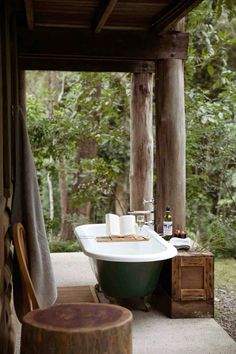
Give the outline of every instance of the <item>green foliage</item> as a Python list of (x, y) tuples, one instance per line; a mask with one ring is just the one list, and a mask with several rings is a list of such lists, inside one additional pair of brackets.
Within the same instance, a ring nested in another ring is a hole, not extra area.
[(50, 241), (49, 244), (50, 252), (54, 253), (59, 252), (77, 252), (82, 251), (81, 247), (78, 241), (73, 241), (69, 240), (65, 241), (59, 240), (53, 240), (55, 241)]
[(204, 225), (204, 230), (199, 237), (196, 237), (197, 242), (202, 246), (207, 249), (211, 251), (215, 256), (220, 257), (236, 257), (236, 231), (232, 227), (232, 222), (234, 221), (228, 218), (224, 218), (216, 216), (210, 213), (205, 213), (200, 216), (202, 217), (201, 221)]
[[(114, 73), (60, 73), (32, 72), (28, 74), (27, 102), (29, 131), (36, 162), (47, 228), (52, 240), (58, 233), (61, 220), (59, 178), (63, 173), (66, 181), (67, 194), (69, 201), (65, 216), (66, 220), (73, 225), (88, 222), (100, 222), (104, 220), (104, 215), (107, 211), (114, 210), (116, 188), (118, 181), (127, 179), (129, 172), (129, 113), (130, 75)], [(187, 18), (187, 30), (190, 34), (189, 57), (185, 64), (186, 94), (186, 120), (187, 142), (186, 162), (187, 178), (187, 224), (190, 234), (197, 235), (198, 241), (218, 255), (235, 256), (236, 204), (236, 110), (236, 32), (235, 3), (231, 0), (209, 0), (201, 3)], [(49, 178), (53, 186), (54, 208), (54, 218), (50, 219), (50, 205), (48, 195), (48, 182)], [(89, 219), (80, 211), (90, 205)]]
[[(129, 166), (129, 109), (128, 98), (126, 93), (129, 88), (129, 80), (125, 74), (67, 73), (36, 73), (40, 84), (37, 89), (32, 82), (35, 78), (35, 73), (30, 72), (27, 76), (28, 87), (27, 106), (29, 133), (35, 157), (44, 209), (48, 234), (56, 235), (59, 231), (60, 223), (60, 205), (58, 181), (60, 172), (65, 175), (67, 192), (69, 199), (66, 218), (71, 224), (80, 209), (90, 203), (92, 207), (91, 219), (96, 222), (103, 221), (105, 212), (113, 207), (116, 184), (121, 175), (127, 175)], [(49, 205), (47, 179), (49, 175), (53, 185), (54, 203), (56, 207), (54, 220), (50, 220), (49, 213)], [(50, 85), (53, 81), (53, 86), (50, 91)]]
[[(229, 25), (228, 20), (232, 18), (233, 9), (226, 7), (224, 1), (204, 2), (188, 17), (188, 29), (191, 33), (190, 56), (186, 64), (186, 112), (187, 146), (187, 219), (190, 232), (197, 235), (200, 243), (210, 249), (217, 255), (236, 255), (235, 237), (236, 223), (235, 219), (236, 201), (235, 175), (236, 171), (236, 160), (235, 156), (236, 144), (236, 136), (235, 111), (236, 97), (235, 84), (236, 80), (235, 69), (235, 64), (232, 58), (236, 48), (235, 32), (236, 24), (233, 19)], [(220, 7), (222, 11), (218, 12)]]
[(212, 0), (212, 8), (215, 12), (218, 19), (223, 14), (221, 13), (227, 12), (228, 16), (230, 20), (232, 19), (235, 12), (235, 9), (236, 5), (234, 0)]
[(216, 259), (215, 262), (215, 287), (218, 288), (223, 288), (225, 287), (229, 289), (229, 291), (233, 288), (236, 292), (236, 279), (235, 274), (236, 260), (232, 258), (228, 258), (226, 259)]

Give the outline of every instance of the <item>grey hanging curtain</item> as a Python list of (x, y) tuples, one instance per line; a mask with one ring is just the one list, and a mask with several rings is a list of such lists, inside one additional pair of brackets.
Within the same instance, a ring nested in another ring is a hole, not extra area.
[[(22, 110), (19, 107), (15, 120), (14, 128), (15, 134), (15, 160), (14, 183), (14, 190), (12, 204), (11, 224), (18, 222), (22, 223), (26, 231), (30, 273), (40, 306), (44, 307), (54, 303), (57, 295), (54, 277), (51, 262), (49, 249), (46, 234), (40, 198), (35, 166), (32, 153), (25, 120)], [(22, 303), (20, 303), (20, 291), (14, 288), (16, 312), (22, 314)], [(20, 283), (16, 281), (14, 285), (16, 288)]]

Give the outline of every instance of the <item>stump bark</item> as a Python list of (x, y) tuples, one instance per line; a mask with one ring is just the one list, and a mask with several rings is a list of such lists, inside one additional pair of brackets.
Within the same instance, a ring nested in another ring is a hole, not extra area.
[(131, 330), (132, 314), (128, 309), (115, 305), (88, 303), (80, 303), (78, 304), (64, 304), (54, 305), (45, 309), (37, 310), (32, 311), (25, 316), (22, 329), (21, 348), (21, 354), (43, 354), (41, 353), (54, 354), (128, 354), (132, 354), (132, 341)]

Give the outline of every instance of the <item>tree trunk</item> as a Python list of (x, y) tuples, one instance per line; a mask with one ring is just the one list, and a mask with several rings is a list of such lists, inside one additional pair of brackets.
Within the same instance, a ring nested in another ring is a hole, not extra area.
[[(80, 164), (82, 159), (91, 159), (96, 157), (97, 155), (97, 143), (95, 140), (91, 139), (83, 139), (85, 140), (79, 142), (77, 154), (76, 159), (76, 164)], [(72, 205), (69, 208), (71, 213), (76, 213), (79, 215), (84, 217), (89, 220), (90, 218), (92, 206), (90, 201), (87, 201), (84, 205), (76, 208)], [(80, 184), (84, 182), (84, 177), (82, 177), (78, 174), (76, 177), (76, 182), (73, 186), (72, 193), (78, 193), (78, 189)]]
[[(70, 218), (70, 200), (68, 191), (67, 178), (67, 173), (66, 164), (63, 158), (59, 163), (59, 172), (58, 176), (59, 180), (60, 205), (61, 209), (61, 222), (60, 231), (58, 235), (61, 240), (71, 240), (75, 238)], [(61, 78), (61, 85), (60, 92), (57, 97), (55, 96), (54, 100), (56, 104), (59, 104), (62, 98), (64, 93), (65, 79), (65, 75), (66, 74), (62, 73)], [(56, 87), (56, 76), (51, 72), (50, 79), (50, 85), (51, 89)]]
[(115, 213), (118, 215), (125, 215), (127, 212), (128, 208), (128, 204), (127, 195), (128, 195), (127, 190), (127, 183), (125, 176), (122, 176), (118, 182), (116, 187), (115, 194)]
[(60, 196), (61, 216), (61, 224), (60, 231), (58, 236), (59, 236), (61, 240), (70, 240), (74, 238), (74, 235), (72, 227), (70, 220), (68, 220), (68, 200), (67, 179), (67, 175), (66, 168), (64, 160), (63, 159), (60, 163), (59, 172), (59, 190)]
[(61, 304), (52, 306), (45, 309), (32, 311), (25, 316), (22, 329), (21, 346), (21, 354), (34, 354), (51, 353), (64, 354), (68, 353), (73, 354), (132, 354), (132, 334), (131, 330), (132, 314), (129, 310), (120, 306), (103, 304), (87, 303), (81, 303), (79, 304)]
[[(75, 160), (77, 164), (80, 164), (82, 159), (92, 159), (97, 157), (97, 143), (95, 139), (91, 138), (85, 138), (78, 142), (78, 144), (77, 155)], [(92, 206), (90, 201), (87, 201), (82, 205), (78, 207), (74, 207), (73, 203), (70, 203), (69, 208), (69, 209), (71, 213), (75, 213), (79, 216), (81, 216), (88, 220), (91, 218), (91, 214)], [(78, 193), (78, 189), (80, 184), (84, 182), (84, 178), (82, 177), (78, 174), (75, 179), (75, 182), (72, 189), (72, 194), (77, 193)], [(99, 99), (101, 92), (101, 88), (100, 84), (95, 87), (95, 91), (92, 95), (98, 99)], [(96, 114), (96, 112), (94, 112), (93, 116), (89, 118), (93, 121), (96, 121), (98, 118)], [(86, 82), (83, 83), (86, 85)], [(93, 74), (96, 75), (96, 73)]]
[(54, 204), (53, 193), (53, 189), (51, 177), (49, 171), (47, 174), (48, 194), (49, 192), (49, 217), (51, 221), (54, 219)]
[(156, 96), (157, 112), (157, 119), (156, 123), (157, 135), (157, 142), (156, 146), (157, 152), (157, 216), (157, 228), (160, 233), (162, 230), (163, 218), (165, 209), (168, 205), (171, 209), (174, 227), (185, 228), (185, 201), (186, 195), (185, 148), (186, 141), (185, 130), (184, 91), (184, 72), (182, 60), (174, 59), (167, 59), (163, 60), (159, 60), (157, 64)]
[(130, 128), (131, 142), (130, 181), (130, 206), (131, 210), (144, 210), (143, 200), (151, 200), (153, 197), (153, 141), (152, 118), (153, 86), (153, 75), (149, 73), (134, 73), (132, 77), (131, 104), (131, 124)]

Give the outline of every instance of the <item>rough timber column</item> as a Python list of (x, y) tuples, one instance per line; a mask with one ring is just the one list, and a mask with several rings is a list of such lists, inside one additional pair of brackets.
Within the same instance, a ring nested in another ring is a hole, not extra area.
[(24, 70), (20, 70), (19, 73), (19, 103), (23, 112), (24, 115), (26, 115), (26, 83), (25, 72)]
[(144, 210), (143, 199), (150, 200), (153, 198), (153, 143), (152, 120), (153, 85), (153, 74), (149, 73), (134, 73), (132, 76), (131, 99), (131, 121), (130, 130), (131, 148), (130, 171), (130, 210)]
[(185, 153), (186, 145), (185, 120), (184, 97), (184, 74), (183, 59), (162, 59), (157, 61), (156, 66), (156, 135), (157, 142), (156, 147), (157, 188), (156, 199), (156, 208), (157, 212), (156, 219), (156, 226), (159, 231), (162, 231), (162, 224), (164, 212), (167, 205), (171, 208), (173, 219), (173, 226), (185, 229), (186, 171)]

